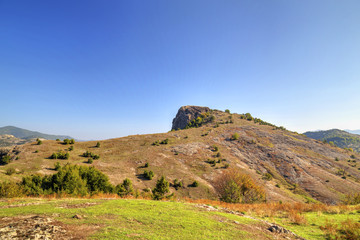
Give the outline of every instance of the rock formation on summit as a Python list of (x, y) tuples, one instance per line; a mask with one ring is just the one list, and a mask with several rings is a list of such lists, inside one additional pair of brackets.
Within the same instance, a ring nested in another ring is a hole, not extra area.
[(201, 113), (208, 112), (210, 111), (210, 108), (206, 107), (194, 106), (182, 106), (178, 111), (177, 115), (176, 116), (173, 120), (172, 125), (172, 129), (176, 130), (179, 129), (184, 129), (191, 120), (195, 119), (201, 115)]

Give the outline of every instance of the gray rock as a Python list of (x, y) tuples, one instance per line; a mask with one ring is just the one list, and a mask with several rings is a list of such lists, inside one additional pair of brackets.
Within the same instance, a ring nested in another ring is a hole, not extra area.
[(201, 113), (208, 112), (210, 111), (210, 108), (206, 107), (194, 106), (182, 106), (178, 111), (177, 115), (176, 116), (173, 120), (172, 125), (172, 129), (175, 130), (180, 129), (184, 129), (187, 125), (188, 123), (194, 119), (195, 119), (201, 115)]

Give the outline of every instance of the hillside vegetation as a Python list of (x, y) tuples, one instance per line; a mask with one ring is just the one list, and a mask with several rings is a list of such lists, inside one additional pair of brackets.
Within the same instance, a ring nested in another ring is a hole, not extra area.
[(309, 132), (305, 132), (304, 134), (309, 137), (315, 139), (326, 142), (332, 145), (335, 145), (341, 148), (345, 148), (356, 151), (356, 152), (360, 152), (360, 135), (354, 134), (344, 131), (337, 129), (330, 129), (332, 130), (321, 131)]
[(20, 183), (21, 179), (32, 174), (57, 174), (55, 165), (58, 161), (61, 167), (68, 163), (89, 166), (93, 166), (108, 176), (111, 184), (116, 185), (121, 184), (126, 178), (130, 179), (136, 192), (142, 196), (148, 196), (162, 175), (170, 184), (170, 193), (177, 197), (188, 197), (194, 199), (219, 199), (216, 183), (228, 170), (239, 170), (251, 176), (265, 191), (266, 201), (299, 202), (313, 202), (338, 203), (345, 199), (347, 194), (360, 192), (360, 174), (359, 155), (350, 151), (339, 148), (278, 127), (247, 114), (234, 114), (210, 109), (196, 116), (188, 116), (186, 129), (157, 134), (137, 135), (101, 141), (75, 142), (74, 143), (49, 140), (29, 143), (11, 148), (0, 157), (9, 160), (5, 165), (0, 166), (1, 179)]

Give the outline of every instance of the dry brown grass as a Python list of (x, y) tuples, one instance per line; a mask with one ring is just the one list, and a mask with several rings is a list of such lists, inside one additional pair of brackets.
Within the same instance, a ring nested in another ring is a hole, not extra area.
[(336, 239), (353, 240), (360, 239), (360, 223), (349, 219), (339, 224), (334, 223), (327, 220), (325, 225), (320, 227), (321, 230), (326, 234), (326, 238), (329, 239)]
[(297, 216), (303, 214), (301, 213), (310, 212), (329, 213), (332, 214), (343, 213), (351, 211), (360, 209), (360, 205), (357, 206), (339, 205), (332, 206), (324, 204), (317, 204), (295, 203), (271, 203), (249, 204), (241, 204), (227, 203), (219, 201), (215, 201), (206, 199), (199, 199), (197, 200), (186, 198), (183, 199), (187, 202), (199, 204), (205, 204), (220, 207), (239, 212), (247, 213), (248, 214), (252, 214), (263, 217), (267, 217), (284, 216), (294, 217), (294, 222), (301, 221), (301, 217)]

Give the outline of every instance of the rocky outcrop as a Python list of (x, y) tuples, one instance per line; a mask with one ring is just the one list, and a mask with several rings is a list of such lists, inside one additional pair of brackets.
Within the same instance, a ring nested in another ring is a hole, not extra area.
[(195, 119), (201, 115), (201, 113), (208, 112), (210, 111), (210, 108), (206, 107), (194, 106), (182, 106), (178, 111), (177, 115), (176, 116), (173, 120), (172, 125), (172, 129), (176, 130), (179, 129), (184, 129), (191, 120)]

